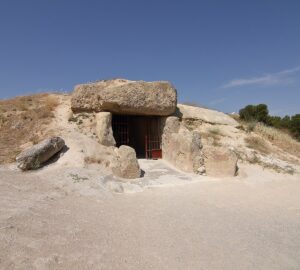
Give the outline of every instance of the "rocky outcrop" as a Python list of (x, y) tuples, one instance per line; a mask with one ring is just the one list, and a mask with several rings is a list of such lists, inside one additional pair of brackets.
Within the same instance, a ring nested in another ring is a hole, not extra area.
[(141, 172), (140, 167), (137, 160), (135, 150), (129, 146), (123, 145), (115, 149), (116, 154), (112, 161), (111, 166), (112, 173), (116, 176), (127, 179), (131, 179), (138, 178), (141, 176)]
[(239, 125), (234, 119), (224, 113), (213, 110), (198, 107), (185, 105), (181, 104), (178, 104), (176, 114), (178, 117), (184, 120), (189, 120), (189, 119), (202, 121), (208, 123), (212, 124), (227, 125), (233, 126), (235, 127)]
[(93, 83), (82, 84), (76, 86), (72, 95), (71, 107), (74, 112), (97, 112), (106, 111), (114, 113), (123, 114), (148, 115), (156, 115), (165, 116), (173, 114), (175, 112), (177, 103), (177, 91), (169, 82), (163, 81), (152, 82), (136, 81), (132, 81), (120, 79), (115, 80), (101, 81)]
[(234, 176), (237, 174), (238, 166), (237, 168), (237, 163), (238, 159), (236, 154), (231, 150), (223, 147), (205, 147), (204, 152), (205, 159), (204, 160), (207, 175), (217, 177), (227, 177)]
[(189, 130), (184, 127), (180, 125), (179, 119), (176, 117), (168, 117), (165, 122), (162, 139), (162, 144), (163, 158), (168, 161), (175, 166), (180, 169), (187, 172), (193, 172), (199, 174), (204, 174), (205, 170), (203, 157), (202, 150), (201, 138), (199, 133), (195, 131), (190, 132)]
[(113, 135), (112, 126), (112, 116), (110, 112), (100, 112), (96, 114), (96, 134), (99, 140), (99, 143), (106, 146), (115, 146), (116, 142)]
[(63, 139), (59, 137), (51, 137), (53, 138), (46, 139), (41, 142), (22, 152), (16, 157), (16, 160), (19, 168), (23, 170), (27, 170), (36, 169), (40, 167), (47, 161), (55, 154), (61, 150), (64, 147), (65, 143)]

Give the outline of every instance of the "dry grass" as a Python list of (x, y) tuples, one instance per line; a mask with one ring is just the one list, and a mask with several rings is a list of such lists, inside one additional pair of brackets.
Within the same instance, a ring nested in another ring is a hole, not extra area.
[(250, 133), (254, 131), (256, 127), (257, 123), (258, 122), (252, 121), (254, 122), (250, 122), (246, 124), (246, 129), (244, 130), (248, 133)]
[(272, 143), (284, 151), (297, 157), (300, 158), (300, 143), (298, 142), (294, 139), (287, 133), (278, 129), (264, 125), (264, 124), (259, 123), (254, 127), (254, 132), (258, 134)]
[(182, 122), (186, 128), (190, 131), (196, 130), (198, 127), (202, 125), (202, 121), (198, 119), (183, 119)]
[(246, 132), (246, 133), (250, 133), (254, 131), (256, 126), (258, 122), (255, 121), (247, 122), (240, 120), (237, 121), (241, 124), (237, 127), (237, 128)]
[(269, 148), (263, 139), (259, 138), (260, 137), (249, 136), (245, 138), (246, 146), (253, 149), (258, 151), (263, 154), (268, 154), (270, 153), (270, 149)]
[(209, 134), (213, 136), (223, 136), (223, 135), (220, 130), (219, 128), (212, 128), (208, 129)]
[(59, 100), (57, 96), (48, 94), (38, 94), (36, 95), (24, 96), (6, 100), (0, 100), (0, 164), (14, 161), (15, 157), (21, 150), (21, 145), (28, 142), (36, 143), (49, 134), (45, 134), (45, 128), (51, 121), (54, 116), (53, 111), (59, 103)]
[(207, 132), (201, 133), (201, 136), (205, 139), (207, 140), (212, 139), (212, 145), (216, 147), (221, 146), (220, 140), (221, 142), (221, 137), (225, 135), (219, 130), (221, 129), (213, 127), (208, 129)]

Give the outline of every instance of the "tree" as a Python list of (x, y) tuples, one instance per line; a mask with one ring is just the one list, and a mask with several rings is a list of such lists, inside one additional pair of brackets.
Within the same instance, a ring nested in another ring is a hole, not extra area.
[(247, 106), (240, 110), (239, 113), (241, 119), (247, 121), (254, 121), (255, 119), (254, 120), (255, 112), (255, 106), (251, 105), (247, 105)]
[(256, 121), (260, 122), (267, 123), (269, 115), (268, 116), (269, 113), (268, 108), (266, 104), (260, 104), (256, 105), (248, 105), (239, 111), (240, 118), (243, 120), (248, 121)]
[(281, 127), (287, 129), (289, 129), (291, 124), (291, 117), (287, 115), (286, 116), (282, 118), (281, 123)]
[(267, 122), (269, 114), (268, 108), (266, 104), (260, 104), (256, 106), (255, 111), (255, 117), (258, 122), (268, 123)]
[(294, 114), (296, 115), (289, 117), (291, 116), (286, 115), (286, 116), (282, 118), (278, 116), (270, 116), (269, 113), (268, 108), (266, 104), (259, 104), (257, 105), (248, 105), (243, 108), (239, 111), (240, 119), (241, 119), (248, 122), (261, 122), (273, 127), (280, 129), (290, 130), (289, 131), (296, 139), (300, 141), (300, 114)]
[(281, 117), (277, 116), (269, 116), (267, 122), (268, 125), (278, 128), (281, 128), (282, 126), (282, 121)]
[(290, 129), (292, 133), (295, 137), (296, 139), (300, 141), (300, 114), (297, 114), (291, 117), (290, 125)]

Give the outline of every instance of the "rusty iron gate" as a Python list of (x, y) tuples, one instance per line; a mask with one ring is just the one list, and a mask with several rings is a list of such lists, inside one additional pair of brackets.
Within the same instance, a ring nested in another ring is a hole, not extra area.
[(149, 159), (155, 159), (162, 158), (161, 143), (161, 122), (159, 117), (149, 117), (146, 122), (147, 130), (145, 137), (145, 148), (146, 158)]
[(123, 145), (127, 145), (133, 147), (136, 151), (138, 157), (150, 159), (155, 159), (162, 158), (161, 141), (161, 121), (160, 117), (151, 116), (151, 117), (142, 116), (122, 115), (113, 115), (112, 122), (113, 133), (115, 138), (117, 147)]

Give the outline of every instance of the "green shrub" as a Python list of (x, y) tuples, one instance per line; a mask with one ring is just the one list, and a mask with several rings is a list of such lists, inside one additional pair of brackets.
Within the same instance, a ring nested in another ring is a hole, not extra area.
[(267, 123), (269, 114), (267, 105), (265, 104), (259, 104), (257, 105), (248, 105), (240, 110), (239, 112), (240, 118), (241, 120), (250, 121), (255, 121), (260, 122)]
[(240, 119), (250, 123), (246, 129), (247, 132), (252, 132), (255, 127), (254, 122), (259, 122), (275, 128), (280, 129), (287, 131), (292, 135), (300, 142), (300, 114), (296, 114), (291, 117), (287, 115), (282, 118), (279, 116), (270, 116), (268, 110), (267, 104), (259, 104), (257, 105), (248, 105), (239, 111)]
[(291, 117), (290, 126), (290, 130), (295, 138), (300, 141), (300, 114), (297, 114)]

